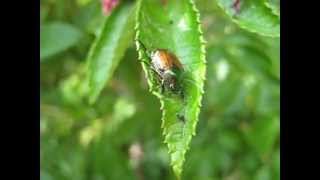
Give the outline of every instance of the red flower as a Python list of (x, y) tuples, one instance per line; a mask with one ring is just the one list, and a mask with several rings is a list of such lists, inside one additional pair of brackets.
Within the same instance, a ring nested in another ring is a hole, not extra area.
[(103, 0), (101, 1), (102, 5), (102, 11), (104, 15), (106, 15), (118, 4), (118, 0)]

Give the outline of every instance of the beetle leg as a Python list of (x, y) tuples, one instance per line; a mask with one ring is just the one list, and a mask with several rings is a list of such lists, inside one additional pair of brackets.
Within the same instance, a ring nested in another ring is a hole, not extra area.
[(164, 88), (163, 81), (160, 74), (157, 72), (153, 66), (151, 66), (151, 68), (149, 69), (151, 69), (154, 74), (155, 72), (156, 78), (158, 85), (160, 84), (160, 90), (162, 94), (164, 90)]
[(150, 69), (155, 73), (158, 78), (158, 80), (162, 78), (161, 77), (158, 72), (157, 72), (153, 66), (152, 65)]
[(165, 89), (164, 84), (164, 80), (162, 80), (161, 83), (161, 94), (165, 93), (164, 92), (164, 87)]
[(180, 89), (179, 91), (179, 95), (180, 95), (183, 100), (184, 98), (184, 94), (183, 90)]

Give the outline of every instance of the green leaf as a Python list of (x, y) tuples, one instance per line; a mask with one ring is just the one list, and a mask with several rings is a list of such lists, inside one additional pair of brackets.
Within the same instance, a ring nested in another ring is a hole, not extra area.
[(262, 158), (269, 154), (271, 151), (274, 146), (273, 146), (276, 141), (278, 136), (279, 136), (279, 126), (280, 126), (278, 117), (274, 117), (270, 118), (262, 119), (257, 119), (247, 131), (245, 131), (245, 138), (246, 140)]
[(76, 2), (81, 6), (88, 5), (86, 4), (90, 3), (91, 0), (77, 0)]
[(46, 19), (48, 17), (49, 11), (48, 7), (44, 6), (40, 6), (40, 23), (43, 23)]
[(88, 59), (88, 77), (90, 89), (89, 92), (89, 102), (94, 103), (103, 88), (108, 81), (112, 76), (114, 72), (125, 52), (129, 44), (132, 39), (134, 32), (134, 10), (132, 7), (131, 3), (123, 3), (116, 7), (110, 15), (105, 21), (101, 32), (93, 44), (89, 52)]
[(257, 180), (267, 180), (271, 179), (271, 174), (270, 167), (268, 166), (262, 166), (256, 173), (255, 177), (252, 179)]
[(82, 29), (87, 32), (96, 36), (98, 36), (98, 35), (101, 30), (102, 26), (104, 22), (107, 17), (105, 16), (103, 16), (101, 9), (101, 2), (97, 1), (92, 1), (88, 4), (82, 7), (72, 19), (72, 21), (77, 27)]
[[(139, 58), (141, 61), (150, 61), (146, 52), (139, 42), (143, 42), (143, 44), (148, 50), (152, 50), (156, 48), (161, 48), (168, 49), (171, 53), (175, 54), (183, 65), (182, 79), (178, 83), (182, 86), (182, 90), (184, 94), (184, 99), (169, 92), (161, 93), (156, 77), (147, 64), (142, 62), (142, 66), (145, 72), (149, 85), (150, 91), (160, 99), (161, 107), (163, 111), (162, 122), (163, 133), (165, 137), (165, 142), (168, 146), (171, 159), (171, 165), (176, 176), (180, 178), (182, 171), (183, 164), (185, 160), (185, 154), (189, 147), (192, 136), (195, 135), (196, 125), (198, 121), (198, 116), (200, 112), (201, 100), (204, 92), (203, 88), (204, 84), (206, 70), (205, 51), (204, 41), (201, 30), (199, 14), (195, 6), (193, 1), (187, 0), (177, 1), (168, 1), (164, 4), (156, 0), (140, 0), (138, 5), (136, 31), (137, 49), (139, 53)], [(183, 121), (178, 118), (178, 114), (183, 116), (186, 119)]]
[(265, 0), (265, 5), (270, 8), (275, 15), (280, 16), (280, 0)]
[(272, 167), (274, 175), (274, 178), (272, 179), (280, 179), (280, 150), (278, 149), (273, 153), (272, 158)]
[(53, 179), (50, 175), (50, 174), (44, 171), (40, 171), (40, 178), (43, 180), (52, 180)]
[(52, 22), (54, 23), (45, 24), (41, 25), (40, 30), (40, 57), (41, 61), (47, 58), (63, 51), (75, 45), (80, 39), (82, 35), (81, 31), (69, 24), (58, 22)]
[(251, 32), (257, 33), (261, 35), (272, 37), (280, 37), (280, 18), (272, 12), (272, 10), (265, 5), (264, 0), (239, 0), (239, 6), (238, 11), (233, 5), (235, 1), (233, 0), (217, 0), (218, 5), (219, 5), (232, 20), (242, 28), (247, 30)]

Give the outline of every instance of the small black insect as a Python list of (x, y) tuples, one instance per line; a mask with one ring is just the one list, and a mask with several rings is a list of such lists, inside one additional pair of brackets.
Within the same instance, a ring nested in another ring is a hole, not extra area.
[(176, 114), (177, 118), (184, 123), (185, 123), (185, 116), (180, 114)]

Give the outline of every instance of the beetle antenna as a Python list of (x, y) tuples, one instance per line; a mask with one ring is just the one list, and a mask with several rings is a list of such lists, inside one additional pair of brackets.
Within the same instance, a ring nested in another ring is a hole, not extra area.
[(140, 40), (137, 40), (144, 50), (145, 51), (147, 51), (147, 49), (144, 45)]
[(150, 57), (150, 53), (145, 46), (140, 40), (137, 40), (142, 47), (145, 52), (146, 52), (149, 57)]

